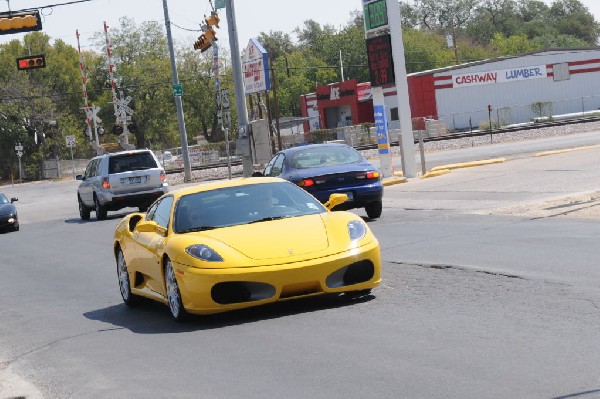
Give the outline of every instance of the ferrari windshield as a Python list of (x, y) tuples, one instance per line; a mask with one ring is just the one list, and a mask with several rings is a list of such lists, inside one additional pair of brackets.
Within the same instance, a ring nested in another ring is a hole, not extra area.
[(303, 190), (293, 184), (285, 182), (267, 182), (199, 192), (182, 196), (177, 202), (175, 211), (173, 228), (176, 233), (182, 233), (206, 230), (222, 227), (261, 222), (291, 217), (322, 213), (326, 211), (323, 205)]

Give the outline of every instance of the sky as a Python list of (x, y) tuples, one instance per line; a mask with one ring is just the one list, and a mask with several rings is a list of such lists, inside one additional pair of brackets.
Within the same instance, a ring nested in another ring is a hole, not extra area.
[[(350, 12), (362, 8), (361, 0), (234, 0), (234, 4), (240, 48), (244, 48), (250, 39), (258, 36), (260, 32), (279, 31), (291, 34), (295, 28), (302, 25), (305, 20), (312, 19), (322, 24), (331, 24), (337, 28), (345, 25), (351, 19)], [(163, 0), (93, 0), (88, 2), (43, 9), (43, 31), (53, 39), (61, 39), (72, 46), (77, 47), (76, 30), (81, 34), (81, 48), (93, 47), (93, 34), (103, 32), (103, 21), (110, 27), (119, 27), (119, 17), (126, 16), (133, 18), (138, 25), (144, 21), (158, 21), (164, 27), (164, 13)], [(189, 42), (191, 47), (198, 36), (204, 15), (209, 15), (211, 10), (209, 0), (167, 0), (173, 38), (180, 42)], [(75, 0), (10, 0), (10, 10), (17, 10), (71, 2)], [(221, 21), (217, 34), (222, 46), (229, 47), (225, 8), (218, 11)], [(16, 38), (21, 38), (23, 34), (0, 35), (0, 44)], [(7, 0), (0, 0), (0, 12), (8, 11)]]
[[(307, 20), (312, 19), (322, 24), (330, 24), (337, 28), (344, 26), (351, 17), (351, 12), (362, 8), (362, 0), (233, 0), (235, 9), (239, 46), (243, 49), (251, 38), (258, 36), (260, 32), (281, 31), (289, 33), (294, 40), (293, 30)], [(77, 47), (76, 30), (80, 32), (82, 49), (96, 49), (92, 40), (94, 33), (103, 33), (103, 21), (110, 27), (118, 27), (118, 21), (121, 16), (131, 17), (139, 24), (144, 21), (159, 21), (164, 27), (164, 13), (163, 0), (93, 0), (88, 2), (51, 7), (42, 9), (43, 19), (43, 31), (53, 39), (61, 39), (72, 46)], [(199, 28), (203, 20), (203, 16), (210, 14), (211, 9), (209, 0), (167, 0), (169, 14), (172, 24), (173, 39), (180, 43), (189, 42), (190, 47), (200, 33)], [(0, 0), (0, 12), (16, 10), (68, 3), (78, 0)], [(217, 33), (221, 46), (229, 47), (225, 10), (221, 9), (219, 13), (221, 19), (220, 28)], [(596, 18), (600, 22), (600, 0), (580, 0)], [(0, 44), (16, 38), (22, 38), (23, 34), (0, 35)]]

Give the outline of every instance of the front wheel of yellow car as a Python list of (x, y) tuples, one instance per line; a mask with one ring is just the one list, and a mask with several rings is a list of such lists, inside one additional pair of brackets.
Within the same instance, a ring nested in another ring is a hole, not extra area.
[(165, 280), (168, 304), (172, 317), (177, 321), (182, 321), (186, 319), (187, 313), (183, 306), (180, 292), (174, 270), (171, 263), (170, 259), (166, 259), (165, 264)]
[(119, 285), (120, 292), (123, 300), (126, 305), (131, 306), (137, 304), (138, 297), (131, 293), (131, 287), (129, 275), (127, 266), (122, 250), (119, 248), (117, 251), (117, 270)]

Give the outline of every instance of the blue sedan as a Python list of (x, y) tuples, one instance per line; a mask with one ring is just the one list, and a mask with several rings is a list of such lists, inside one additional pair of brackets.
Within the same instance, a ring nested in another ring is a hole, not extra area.
[(330, 143), (332, 144), (315, 144), (290, 148), (278, 152), (269, 162), (261, 175), (279, 177), (292, 182), (303, 188), (324, 204), (332, 193), (342, 193), (347, 194), (349, 200), (335, 209), (345, 209), (364, 208), (369, 218), (377, 218), (381, 216), (382, 208), (383, 187), (381, 180), (380, 172), (372, 165), (357, 151), (348, 145)]

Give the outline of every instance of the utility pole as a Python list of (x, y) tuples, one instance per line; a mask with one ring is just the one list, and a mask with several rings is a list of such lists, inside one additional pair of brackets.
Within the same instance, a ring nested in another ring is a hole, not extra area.
[(191, 175), (191, 167), (189, 157), (187, 141), (187, 135), (185, 125), (181, 95), (181, 86), (179, 82), (178, 74), (176, 66), (175, 56), (172, 39), (170, 20), (168, 10), (167, 0), (163, 0), (165, 22), (170, 59), (172, 74), (174, 94), (178, 117), (181, 144), (184, 167), (184, 182), (189, 182), (192, 180)]
[(236, 153), (242, 156), (243, 172), (243, 177), (251, 177), (253, 170), (253, 164), (250, 143), (249, 124), (242, 72), (242, 66), (238, 41), (234, 4), (234, 0), (225, 0), (227, 21), (232, 63), (238, 123), (238, 138), (236, 144)]
[(396, 82), (396, 88), (401, 130), (399, 137), (399, 141), (401, 141), (403, 150), (401, 156), (403, 157), (405, 170), (403, 171), (405, 177), (416, 177), (416, 161), (414, 145), (414, 138), (412, 128), (412, 118), (409, 101), (409, 94), (407, 78), (406, 65), (402, 35), (400, 8), (397, 0), (386, 0), (393, 57)]

